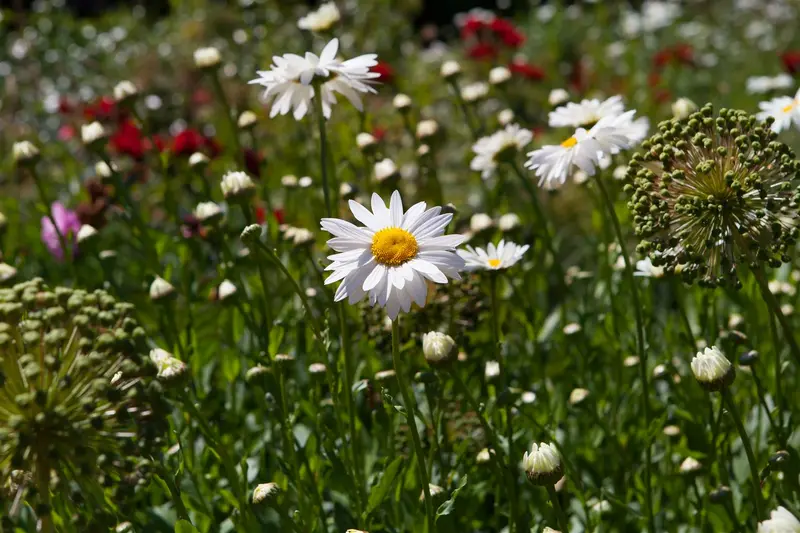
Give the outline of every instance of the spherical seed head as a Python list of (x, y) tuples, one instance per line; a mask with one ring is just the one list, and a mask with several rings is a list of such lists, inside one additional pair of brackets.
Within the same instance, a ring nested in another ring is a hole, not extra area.
[(728, 387), (735, 380), (735, 372), (734, 368), (730, 362), (715, 345), (698, 353), (691, 361), (691, 368), (694, 375), (700, 385), (708, 391), (720, 391)]
[(797, 223), (799, 193), (797, 179), (800, 163), (789, 148), (775, 139), (777, 134), (743, 111), (723, 109), (714, 118), (712, 106), (708, 105), (684, 119), (661, 122), (658, 133), (642, 144), (643, 152), (634, 155), (629, 166), (626, 189), (633, 194), (629, 203), (636, 233), (644, 239), (638, 248), (641, 253), (649, 255), (654, 266), (663, 266), (667, 273), (679, 273), (686, 282), (697, 281), (706, 286), (726, 285), (740, 287), (736, 268), (742, 263), (764, 262), (773, 266), (787, 261), (799, 234)]
[(275, 497), (279, 491), (278, 485), (273, 482), (268, 483), (264, 483), (257, 485), (252, 494), (252, 504), (257, 505), (267, 503)]
[(428, 363), (434, 366), (446, 365), (454, 360), (456, 353), (453, 349), (455, 345), (455, 341), (449, 335), (439, 332), (432, 331), (423, 335), (422, 343), (424, 356)]
[(258, 224), (251, 224), (244, 228), (242, 232), (241, 237), (242, 241), (247, 244), (251, 244), (255, 242), (260, 239), (262, 232), (262, 227)]
[(554, 485), (562, 476), (563, 472), (560, 455), (556, 448), (552, 444), (546, 443), (532, 443), (530, 452), (525, 452), (523, 457), (522, 466), (525, 471), (530, 482), (537, 486)]
[[(90, 292), (63, 287), (49, 288), (39, 278), (0, 290), (0, 354), (5, 372), (0, 388), (14, 395), (0, 394), (0, 479), (8, 479), (15, 468), (30, 473), (34, 478), (58, 480), (62, 487), (74, 486), (83, 493), (105, 491), (105, 497), (126, 508), (131, 495), (132, 483), (147, 479), (149, 458), (158, 455), (169, 427), (167, 416), (170, 410), (153, 378), (156, 372), (147, 355), (144, 331), (132, 316), (133, 306), (119, 302), (103, 290)], [(78, 507), (67, 510), (69, 514), (86, 515), (86, 509)], [(48, 472), (38, 472), (44, 456), (48, 465)]]

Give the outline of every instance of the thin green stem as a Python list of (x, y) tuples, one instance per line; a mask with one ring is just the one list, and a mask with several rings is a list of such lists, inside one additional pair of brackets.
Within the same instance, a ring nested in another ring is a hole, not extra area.
[(618, 242), (625, 266), (625, 276), (629, 287), (635, 318), (637, 337), (637, 350), (640, 358), (639, 371), (642, 384), (642, 407), (644, 412), (645, 444), (645, 505), (649, 532), (653, 533), (655, 529), (652, 498), (652, 456), (650, 430), (651, 416), (647, 363), (647, 354), (645, 350), (645, 338), (644, 325), (638, 287), (635, 281), (632, 263), (626, 250), (625, 241), (619, 220), (616, 214), (614, 203), (602, 179), (598, 173), (595, 180), (603, 198)]
[(464, 116), (466, 124), (474, 140), (479, 139), (479, 134), (477, 129), (472, 122), (472, 117), (468, 107), (462, 96), (458, 83), (452, 78), (449, 82), (458, 105)]
[(722, 390), (723, 402), (730, 413), (740, 437), (745, 451), (750, 469), (751, 479), (754, 491), (753, 500), (757, 519), (761, 520), (764, 516), (762, 509), (762, 497), (760, 483), (760, 478), (757, 463), (747, 434), (742, 421), (740, 414), (733, 398), (728, 388)]
[(326, 128), (326, 120), (323, 113), (323, 109), (319, 85), (315, 89), (317, 93), (314, 99), (316, 106), (316, 111), (320, 141), (320, 155), (321, 177), (326, 212), (327, 217), (333, 217), (330, 188), (329, 186), (327, 162), (328, 158), (328, 146)]
[(290, 417), (288, 403), (286, 382), (285, 369), (280, 368), (278, 379), (282, 418), (282, 427), (288, 460), (297, 494), (300, 519), (302, 522), (307, 515), (306, 512), (305, 497), (300, 469), (297, 462), (297, 458), (295, 448), (295, 442), (293, 430), (290, 424)]
[(551, 502), (555, 511), (561, 533), (568, 533), (568, 521), (565, 513), (561, 505), (554, 485), (547, 485), (546, 488)]
[[(770, 290), (762, 268), (759, 266), (755, 266), (752, 271), (759, 286), (762, 297), (767, 306), (778, 321), (783, 331), (786, 342), (788, 343), (792, 354), (798, 364), (800, 364), (800, 347), (795, 339), (792, 326), (782, 311), (779, 303)], [(776, 345), (775, 350), (778, 355), (779, 349)], [(780, 366), (779, 363), (775, 370), (779, 371)], [(751, 260), (751, 264), (756, 265), (755, 261)]]
[(399, 388), (404, 402), (407, 421), (411, 434), (414, 448), (417, 459), (417, 468), (418, 480), (422, 487), (425, 503), (428, 527), (428, 533), (436, 532), (436, 526), (430, 492), (428, 475), (421, 443), (416, 424), (415, 413), (415, 404), (412, 400), (413, 391), (411, 391), (406, 379), (403, 366), (400, 357), (399, 321), (395, 318), (392, 322), (392, 350), (393, 362)]
[(160, 476), (164, 481), (168, 488), (178, 518), (192, 523), (187, 510), (183, 502), (180, 489), (176, 484), (173, 475), (162, 465), (160, 465), (159, 472)]
[(219, 72), (216, 68), (210, 75), (217, 96), (222, 103), (225, 109), (225, 114), (236, 154), (235, 158), (238, 164), (242, 165), (242, 171), (246, 167), (238, 129), (237, 120), (234, 116), (234, 112), (230, 104), (219, 77)]

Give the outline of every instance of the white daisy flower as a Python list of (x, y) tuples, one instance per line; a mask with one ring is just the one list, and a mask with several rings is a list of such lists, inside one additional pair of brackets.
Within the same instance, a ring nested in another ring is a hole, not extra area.
[[(339, 93), (349, 100), (357, 109), (363, 110), (363, 104), (359, 93), (376, 93), (375, 89), (369, 84), (380, 75), (369, 69), (377, 64), (376, 54), (367, 54), (343, 61), (336, 59), (339, 43), (338, 39), (333, 39), (324, 48), (319, 56), (307, 51), (304, 57), (294, 54), (273, 57), (273, 63), (268, 71), (256, 71), (259, 77), (248, 83), (263, 85), (266, 89), (262, 97), (268, 102), (272, 101), (271, 118), (279, 114), (284, 115), (292, 111), (295, 119), (300, 120), (309, 112), (313, 99), (316, 95), (316, 86), (320, 87), (324, 118), (330, 118), (332, 105), (336, 103), (335, 93)], [(314, 83), (316, 77), (321, 81)]]
[(794, 84), (794, 78), (789, 74), (783, 73), (773, 77), (767, 76), (755, 76), (749, 77), (746, 81), (746, 89), (748, 93), (757, 94), (767, 93), (774, 90), (779, 90), (790, 89)]
[(562, 88), (558, 88), (551, 90), (548, 96), (548, 103), (552, 106), (556, 106), (565, 102), (569, 100), (569, 95), (568, 91)]
[(796, 127), (800, 126), (800, 109), (797, 107), (800, 102), (800, 89), (794, 97), (784, 96), (777, 97), (767, 101), (759, 103), (760, 112), (756, 115), (758, 120), (764, 121), (771, 116), (774, 120), (771, 129), (777, 133), (787, 129), (794, 123)]
[(536, 176), (540, 178), (539, 185), (548, 188), (555, 188), (565, 183), (567, 177), (572, 174), (576, 167), (590, 176), (594, 175), (596, 169), (602, 156), (615, 154), (631, 145), (629, 126), (624, 115), (632, 116), (633, 110), (617, 117), (605, 117), (589, 130), (578, 128), (573, 135), (558, 145), (548, 145), (529, 153), (525, 167), (535, 171)]
[(471, 160), (470, 169), (480, 171), (483, 179), (488, 179), (494, 174), (499, 162), (512, 160), (520, 150), (531, 142), (533, 136), (531, 131), (523, 128), (516, 124), (509, 125), (489, 136), (480, 138), (472, 147), (475, 157)]
[(549, 126), (554, 127), (586, 127), (596, 124), (601, 118), (620, 115), (625, 111), (621, 96), (616, 95), (602, 101), (598, 99), (584, 99), (579, 103), (569, 102), (563, 106), (557, 108), (549, 113), (548, 118)]
[(519, 262), (524, 254), (529, 249), (528, 245), (521, 246), (509, 241), (501, 240), (496, 247), (493, 243), (489, 243), (486, 250), (480, 247), (474, 248), (471, 246), (467, 245), (465, 250), (461, 249), (457, 251), (458, 255), (465, 260), (465, 270), (469, 271), (480, 270), (496, 270), (507, 269)]
[(758, 524), (757, 533), (800, 533), (800, 520), (785, 508), (780, 506), (776, 509), (771, 511), (769, 519)]
[(475, 82), (463, 87), (460, 92), (464, 101), (468, 103), (473, 103), (486, 97), (489, 91), (489, 85), (484, 82)]
[(447, 283), (448, 278), (460, 279), (459, 272), (466, 265), (454, 250), (465, 240), (462, 235), (443, 235), (452, 218), (452, 214), (441, 214), (441, 207), (426, 208), (426, 202), (417, 203), (404, 212), (400, 192), (394, 191), (388, 208), (379, 195), (373, 194), (371, 203), (372, 211), (352, 200), (348, 203), (354, 216), (364, 227), (336, 218), (322, 218), (321, 228), (335, 236), (326, 243), (337, 253), (327, 257), (333, 262), (325, 269), (334, 273), (325, 280), (326, 284), (342, 281), (335, 294), (335, 301), (346, 299), (353, 305), (369, 293), (370, 304), (386, 308), (389, 318), (394, 320), (401, 310), (409, 312), (412, 301), (421, 307), (425, 305), (428, 291), (427, 282)]
[(315, 32), (322, 32), (330, 30), (341, 18), (340, 12), (334, 2), (328, 2), (323, 4), (315, 11), (313, 11), (298, 20), (298, 28)]

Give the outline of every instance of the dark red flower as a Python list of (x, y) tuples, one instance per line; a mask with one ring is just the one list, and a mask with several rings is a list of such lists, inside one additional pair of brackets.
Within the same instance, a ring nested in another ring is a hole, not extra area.
[(670, 64), (679, 64), (690, 65), (694, 64), (694, 52), (691, 45), (684, 43), (679, 44), (659, 50), (652, 58), (653, 64), (655, 68), (660, 69)]
[(162, 135), (156, 134), (150, 139), (150, 143), (159, 153), (164, 152), (167, 148), (167, 143)]
[(666, 103), (672, 101), (673, 97), (671, 93), (668, 89), (664, 88), (656, 88), (653, 92), (653, 97), (656, 102), (661, 103)]
[(207, 104), (213, 101), (213, 94), (206, 89), (202, 88), (198, 88), (193, 91), (191, 96), (191, 100), (194, 105), (200, 105)]
[(375, 126), (371, 132), (372, 136), (377, 140), (375, 141), (381, 142), (385, 136), (386, 134), (386, 129), (378, 126)]
[(780, 55), (780, 59), (786, 71), (791, 74), (795, 74), (800, 72), (800, 51), (792, 50), (784, 52)]
[(666, 48), (659, 51), (655, 53), (652, 60), (654, 67), (658, 69), (662, 68), (671, 62), (672, 58), (672, 51), (670, 48)]
[(85, 106), (84, 111), (84, 115), (87, 120), (107, 120), (112, 118), (116, 110), (116, 103), (112, 97), (104, 96), (93, 103)]
[(74, 110), (74, 105), (72, 101), (66, 96), (59, 97), (59, 113), (66, 114), (71, 114)]
[(509, 20), (497, 17), (489, 25), (490, 29), (496, 34), (507, 47), (518, 48), (525, 40), (525, 38)]
[(496, 47), (488, 43), (477, 43), (468, 49), (467, 54), (470, 58), (478, 60), (488, 60), (493, 58), (497, 55), (497, 51)]
[(485, 22), (479, 18), (473, 16), (469, 16), (465, 21), (461, 29), (461, 39), (466, 40), (473, 36), (477, 34), (487, 26)]
[(206, 143), (206, 138), (199, 131), (189, 128), (187, 128), (173, 137), (171, 151), (176, 155), (183, 155), (188, 156), (200, 150)]
[(653, 87), (657, 87), (661, 82), (661, 74), (658, 72), (653, 72), (649, 73), (647, 79), (648, 86)]
[(509, 70), (513, 73), (529, 80), (539, 81), (545, 79), (545, 73), (543, 69), (535, 65), (529, 63), (523, 60), (517, 59), (512, 62), (509, 66)]
[(258, 151), (250, 149), (244, 149), (243, 151), (244, 155), (245, 167), (249, 174), (257, 178), (261, 178), (261, 164), (263, 160), (263, 156)]
[(126, 121), (121, 123), (115, 133), (109, 139), (110, 145), (116, 152), (127, 155), (137, 160), (142, 159), (145, 149), (145, 144), (139, 128), (131, 121)]
[(278, 224), (283, 224), (285, 219), (285, 215), (283, 209), (278, 208), (280, 209), (275, 209), (272, 214)]
[(380, 74), (377, 80), (383, 83), (391, 83), (394, 79), (394, 69), (387, 63), (379, 61), (371, 70), (374, 72)]
[(204, 137), (204, 147), (209, 157), (213, 159), (219, 156), (222, 151), (222, 147), (220, 143), (216, 139), (212, 137)]

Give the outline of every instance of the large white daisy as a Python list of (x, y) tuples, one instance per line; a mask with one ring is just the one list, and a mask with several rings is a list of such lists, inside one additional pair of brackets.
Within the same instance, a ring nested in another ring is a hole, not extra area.
[(776, 509), (771, 511), (769, 519), (758, 524), (757, 533), (800, 533), (800, 520), (785, 508), (780, 506)]
[(279, 114), (284, 115), (292, 111), (296, 120), (302, 119), (309, 111), (318, 86), (321, 92), (322, 105), (325, 118), (330, 118), (332, 105), (337, 102), (335, 92), (344, 95), (359, 111), (363, 109), (360, 93), (376, 93), (375, 89), (369, 84), (381, 74), (369, 70), (377, 64), (376, 54), (367, 54), (343, 61), (336, 58), (339, 44), (338, 39), (333, 39), (323, 49), (319, 56), (310, 52), (302, 56), (291, 54), (273, 57), (273, 63), (268, 71), (257, 71), (258, 77), (248, 83), (265, 86), (263, 97), (267, 102), (272, 101), (271, 118)]
[(785, 96), (777, 97), (767, 101), (759, 103), (759, 107), (761, 110), (757, 115), (758, 120), (764, 121), (771, 116), (774, 120), (770, 128), (777, 133), (789, 128), (794, 124), (796, 127), (800, 127), (800, 88), (794, 97)]
[(326, 244), (337, 253), (328, 257), (332, 262), (325, 270), (334, 272), (325, 280), (326, 284), (342, 281), (335, 294), (336, 302), (347, 298), (350, 304), (358, 303), (367, 293), (371, 304), (386, 308), (389, 318), (395, 319), (400, 311), (409, 312), (412, 301), (421, 307), (425, 305), (427, 296), (427, 281), (446, 283), (448, 278), (460, 279), (459, 272), (466, 264), (454, 251), (466, 238), (461, 235), (443, 235), (452, 218), (452, 214), (440, 214), (441, 207), (426, 208), (426, 202), (417, 203), (404, 212), (399, 192), (392, 193), (389, 208), (377, 194), (372, 195), (371, 210), (351, 200), (349, 206), (355, 218), (365, 226), (361, 227), (337, 218), (322, 218), (321, 228), (335, 236)]
[(603, 118), (620, 115), (625, 111), (621, 96), (616, 95), (602, 101), (598, 99), (585, 99), (578, 103), (570, 102), (563, 106), (557, 108), (549, 113), (548, 118), (549, 126), (554, 127), (589, 127), (593, 125)]
[(540, 177), (539, 185), (549, 189), (556, 188), (564, 183), (576, 167), (590, 176), (594, 175), (599, 162), (604, 156), (616, 154), (621, 150), (631, 146), (630, 131), (630, 119), (634, 111), (629, 111), (622, 115), (603, 118), (589, 130), (577, 128), (573, 135), (558, 145), (547, 145), (537, 150), (528, 153), (528, 160), (524, 166), (535, 171), (536, 176)]
[(509, 124), (505, 128), (485, 137), (479, 139), (472, 148), (476, 155), (471, 161), (470, 168), (476, 171), (480, 171), (483, 179), (489, 179), (494, 173), (500, 161), (512, 159), (523, 148), (531, 142), (533, 136), (531, 131), (523, 128), (516, 124)]
[(468, 245), (466, 246), (466, 250), (461, 249), (456, 252), (465, 260), (466, 270), (499, 270), (508, 268), (514, 265), (521, 259), (525, 252), (529, 249), (528, 245), (521, 246), (509, 241), (501, 240), (497, 246), (490, 242), (486, 250), (480, 247), (474, 248)]

